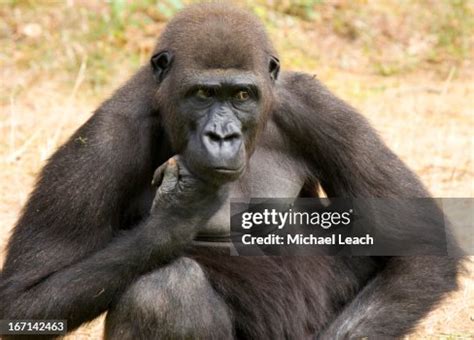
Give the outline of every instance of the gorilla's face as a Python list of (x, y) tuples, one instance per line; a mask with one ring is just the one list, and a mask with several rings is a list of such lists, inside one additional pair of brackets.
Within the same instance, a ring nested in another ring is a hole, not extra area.
[(244, 170), (255, 139), (260, 117), (260, 91), (255, 79), (250, 75), (214, 71), (205, 73), (187, 80), (181, 93), (181, 97), (175, 113), (177, 120), (185, 124), (186, 134), (186, 144), (181, 152), (191, 171), (209, 178), (234, 180), (238, 178)]
[(267, 84), (254, 72), (234, 68), (222, 69), (209, 69), (181, 68), (173, 70), (164, 78), (171, 63), (170, 55), (165, 52), (167, 60), (163, 61), (163, 53), (158, 55), (158, 59), (151, 63), (161, 84), (158, 97), (160, 114), (162, 115), (165, 129), (176, 153), (180, 154), (191, 171), (206, 180), (217, 182), (236, 180), (244, 172), (249, 158), (255, 147), (255, 143), (258, 133), (264, 125), (268, 108), (269, 89), (268, 84), (272, 78), (267, 75)]

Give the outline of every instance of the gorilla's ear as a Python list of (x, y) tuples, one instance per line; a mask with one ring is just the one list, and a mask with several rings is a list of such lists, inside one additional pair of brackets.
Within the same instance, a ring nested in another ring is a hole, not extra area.
[(269, 69), (270, 77), (271, 77), (273, 81), (277, 80), (279, 74), (280, 68), (280, 62), (278, 58), (274, 56), (271, 56), (270, 58), (269, 65)]
[(171, 65), (173, 58), (172, 54), (171, 53), (167, 51), (163, 51), (153, 55), (150, 61), (153, 70), (154, 76), (157, 82), (161, 82), (169, 69)]

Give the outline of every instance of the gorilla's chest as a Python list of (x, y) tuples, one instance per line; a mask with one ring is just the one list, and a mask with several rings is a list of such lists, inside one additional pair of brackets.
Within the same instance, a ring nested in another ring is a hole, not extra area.
[[(239, 199), (239, 201), (250, 201), (251, 198), (278, 198), (297, 197), (304, 183), (303, 168), (299, 161), (288, 152), (287, 145), (284, 145), (280, 137), (278, 141), (274, 141), (265, 145), (259, 145), (252, 156), (244, 174), (238, 181), (231, 183), (230, 194), (226, 202), (223, 206), (209, 221), (200, 235), (204, 237), (224, 237), (229, 235), (230, 229), (230, 203), (232, 199)], [(268, 139), (273, 140), (269, 134), (275, 134), (275, 131), (268, 131), (272, 127), (268, 127), (266, 133)]]

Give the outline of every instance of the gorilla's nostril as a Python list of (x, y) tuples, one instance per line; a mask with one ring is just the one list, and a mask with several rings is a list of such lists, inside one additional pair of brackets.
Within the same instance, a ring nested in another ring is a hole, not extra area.
[(205, 137), (206, 135), (211, 141), (216, 142), (221, 142), (224, 138), (218, 134), (214, 132), (210, 131), (209, 131), (205, 133)]
[(224, 141), (228, 141), (237, 140), (241, 138), (241, 134), (240, 134), (236, 132), (234, 133), (232, 133), (224, 137)]
[(212, 142), (220, 143), (223, 142), (235, 141), (240, 139), (241, 138), (241, 134), (237, 132), (230, 133), (225, 135), (217, 133), (218, 132), (209, 131), (205, 133), (205, 136)]

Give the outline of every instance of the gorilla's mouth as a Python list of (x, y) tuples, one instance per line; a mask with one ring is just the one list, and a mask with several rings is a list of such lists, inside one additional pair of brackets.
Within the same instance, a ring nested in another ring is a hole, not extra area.
[(245, 164), (237, 168), (225, 167), (214, 167), (213, 170), (218, 173), (225, 174), (235, 174), (242, 173), (245, 167)]
[(214, 173), (226, 176), (237, 177), (238, 177), (243, 173), (245, 168), (245, 164), (244, 164), (241, 166), (236, 168), (232, 167), (225, 167), (223, 166), (213, 167), (212, 170)]

